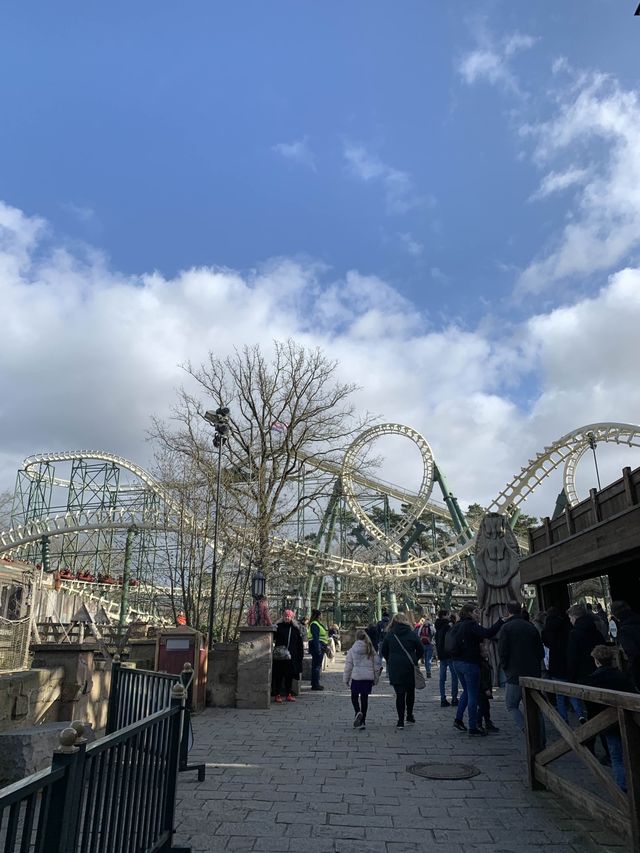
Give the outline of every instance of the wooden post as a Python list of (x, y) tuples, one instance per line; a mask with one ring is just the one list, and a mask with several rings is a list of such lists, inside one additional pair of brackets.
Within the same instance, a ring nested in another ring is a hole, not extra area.
[(590, 491), (590, 496), (592, 512), (593, 514), (594, 524), (598, 523), (602, 520), (601, 515), (601, 511), (599, 503), (599, 494), (597, 489), (593, 488)]
[(627, 505), (630, 507), (637, 505), (638, 499), (636, 490), (631, 478), (631, 470), (628, 466), (623, 468), (622, 472), (622, 476)]
[(522, 690), (525, 727), (525, 736), (527, 748), (527, 778), (529, 786), (532, 790), (544, 790), (545, 786), (536, 778), (536, 756), (543, 748), (541, 737), (541, 717), (540, 712), (533, 698), (531, 689), (523, 686)]
[(634, 713), (619, 707), (618, 714), (625, 768), (632, 849), (633, 853), (640, 853), (640, 729), (634, 718)]
[(548, 516), (543, 518), (543, 523), (545, 534), (546, 547), (553, 545), (552, 538), (552, 532), (550, 519)]
[(565, 520), (567, 528), (567, 533), (570, 537), (575, 534), (575, 522), (572, 513), (572, 508), (568, 505), (566, 505), (564, 511)]

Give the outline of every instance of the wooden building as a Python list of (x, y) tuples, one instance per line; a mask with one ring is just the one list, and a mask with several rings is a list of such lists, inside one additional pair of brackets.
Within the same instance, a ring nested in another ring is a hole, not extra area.
[(580, 590), (595, 590), (608, 588), (607, 592), (611, 600), (625, 599), (634, 610), (640, 611), (640, 468), (624, 468), (620, 479), (600, 490), (592, 489), (588, 498), (573, 507), (566, 506), (563, 514), (553, 519), (545, 518), (541, 527), (529, 529), (529, 556), (523, 559), (520, 566), (522, 583), (536, 585), (541, 610), (553, 605), (565, 608), (577, 598)]

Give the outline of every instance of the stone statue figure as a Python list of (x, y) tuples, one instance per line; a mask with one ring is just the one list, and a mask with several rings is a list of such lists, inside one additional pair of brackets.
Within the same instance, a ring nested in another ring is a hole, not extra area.
[[(489, 627), (505, 614), (507, 601), (522, 601), (521, 585), (519, 569), (519, 549), (516, 538), (505, 515), (491, 512), (484, 515), (481, 521), (475, 544), (475, 559), (478, 595), (478, 603), (482, 613), (482, 626)], [(489, 656), (493, 671), (495, 687), (499, 682), (499, 668), (496, 643), (490, 640)]]

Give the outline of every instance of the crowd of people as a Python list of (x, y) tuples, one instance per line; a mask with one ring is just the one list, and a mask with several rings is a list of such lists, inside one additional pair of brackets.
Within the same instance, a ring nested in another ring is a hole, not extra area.
[[(574, 604), (565, 612), (553, 607), (533, 618), (521, 604), (509, 601), (500, 619), (490, 626), (482, 626), (480, 610), (472, 603), (463, 605), (458, 614), (441, 609), (433, 622), (427, 615), (414, 624), (404, 612), (390, 616), (385, 610), (380, 621), (356, 632), (355, 640), (344, 660), (343, 681), (350, 689), (354, 729), (365, 730), (370, 697), (385, 665), (389, 681), (395, 693), (396, 726), (399, 730), (416, 721), (414, 714), (416, 692), (425, 682), (420, 668), (423, 664), (426, 678), (431, 678), (434, 665), (438, 664), (440, 706), (454, 708), (453, 727), (471, 737), (483, 737), (500, 732), (491, 717), (491, 702), (496, 681), (504, 688), (504, 703), (509, 716), (519, 731), (524, 731), (520, 677), (531, 676), (618, 691), (640, 692), (640, 616), (623, 601), (614, 602), (609, 616), (600, 605)], [(296, 621), (293, 611), (286, 609), (276, 626), (273, 672), (274, 702), (295, 701), (291, 683), (302, 675), (305, 644), (311, 657), (311, 690), (322, 690), (321, 677), (324, 658), (340, 651), (340, 631), (338, 625), (325, 626), (319, 610), (312, 611), (311, 618)], [(602, 763), (609, 764), (620, 788), (627, 789), (619, 730), (614, 724), (601, 735)], [(603, 709), (599, 705), (559, 694), (548, 694), (564, 721), (580, 725)], [(498, 662), (498, 673), (493, 672), (492, 659)], [(541, 743), (546, 737), (541, 718)]]

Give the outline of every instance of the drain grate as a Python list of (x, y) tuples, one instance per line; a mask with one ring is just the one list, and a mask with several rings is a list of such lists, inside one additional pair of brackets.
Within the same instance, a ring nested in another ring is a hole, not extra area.
[(479, 774), (480, 770), (472, 765), (445, 763), (422, 763), (406, 766), (408, 772), (421, 777), (437, 780), (456, 780), (469, 779)]

